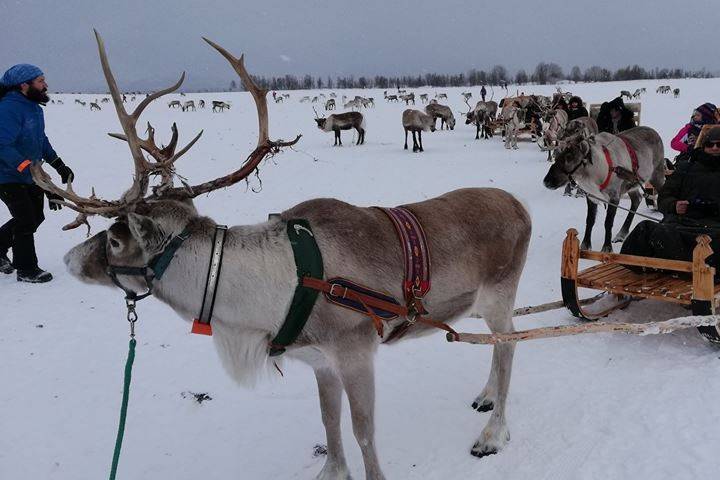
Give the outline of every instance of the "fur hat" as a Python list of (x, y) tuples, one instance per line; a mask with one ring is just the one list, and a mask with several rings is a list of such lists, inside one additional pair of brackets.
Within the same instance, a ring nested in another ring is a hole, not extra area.
[(578, 96), (573, 96), (569, 99), (568, 104), (576, 103), (580, 106), (582, 106), (583, 102), (581, 98)]
[(720, 142), (720, 126), (715, 127), (710, 127), (704, 136), (702, 140), (703, 144), (703, 147), (707, 146), (711, 142)]
[(17, 64), (6, 71), (0, 80), (0, 84), (5, 87), (11, 87), (28, 82), (44, 74), (41, 69), (36, 66), (28, 64)]
[(609, 109), (612, 109), (623, 110), (626, 108), (624, 104), (623, 99), (620, 97), (616, 97), (616, 98), (609, 102), (608, 105)]

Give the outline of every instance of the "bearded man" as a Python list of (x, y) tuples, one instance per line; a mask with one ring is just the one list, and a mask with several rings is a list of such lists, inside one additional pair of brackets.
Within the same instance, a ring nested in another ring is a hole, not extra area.
[[(59, 173), (63, 184), (73, 179), (73, 172), (57, 155), (45, 134), (44, 114), (42, 108), (49, 100), (47, 93), (48, 86), (42, 71), (34, 65), (20, 64), (9, 68), (0, 79), (0, 199), (8, 208), (11, 219), (0, 227), (0, 272), (10, 274), (17, 269), (17, 281), (36, 283), (43, 283), (52, 280), (52, 274), (39, 268), (35, 249), (34, 234), (44, 219), (43, 208), (45, 195), (50, 201), (60, 198), (43, 191), (33, 180), (29, 166), (44, 160)], [(50, 210), (57, 210), (62, 207), (57, 203), (50, 202)], [(7, 253), (11, 249), (14, 256), (11, 263)]]

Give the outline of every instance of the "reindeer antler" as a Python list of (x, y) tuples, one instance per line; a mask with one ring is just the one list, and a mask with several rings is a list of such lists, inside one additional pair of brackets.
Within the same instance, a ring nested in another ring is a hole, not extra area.
[(269, 141), (268, 111), (266, 97), (268, 90), (260, 88), (253, 80), (245, 68), (243, 55), (238, 59), (221, 46), (204, 37), (205, 41), (227, 59), (241, 79), (246, 89), (251, 93), (256, 105), (258, 117), (258, 140), (257, 147), (246, 159), (241, 168), (227, 175), (197, 185), (168, 189), (162, 192), (162, 197), (185, 198), (194, 198), (201, 194), (232, 185), (246, 178), (257, 169), (261, 161), (269, 155), (273, 155), (278, 152), (284, 147), (288, 147), (297, 143), (302, 135), (297, 135), (293, 141)]

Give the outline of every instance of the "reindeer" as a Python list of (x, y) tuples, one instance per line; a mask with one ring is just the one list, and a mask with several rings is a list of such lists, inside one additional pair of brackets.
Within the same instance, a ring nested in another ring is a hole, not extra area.
[(409, 93), (411, 94), (401, 95), (398, 97), (405, 102), (408, 106), (411, 101), (414, 106), (415, 104), (415, 97), (414, 93)]
[(678, 98), (680, 94), (680, 89), (678, 88), (674, 88), (673, 91), (674, 98)]
[(336, 103), (334, 98), (331, 98), (325, 102), (325, 109), (326, 111), (331, 110), (335, 110), (336, 108)]
[(82, 106), (86, 106), (86, 102), (82, 101), (78, 99), (75, 99), (74, 102), (76, 104), (78, 104)]
[(315, 120), (319, 129), (326, 132), (334, 131), (334, 146), (342, 146), (340, 131), (345, 130), (349, 130), (354, 128), (358, 134), (356, 145), (364, 144), (365, 136), (365, 122), (362, 113), (358, 112), (348, 112), (337, 114), (332, 114), (328, 117), (320, 117), (313, 107), (316, 116)]
[[(38, 186), (62, 197), (65, 204), (79, 212), (82, 219), (96, 213), (115, 220), (110, 227), (71, 249), (63, 258), (70, 273), (84, 282), (124, 290), (129, 308), (134, 307), (138, 295), (152, 284), (150, 292), (184, 318), (196, 317), (201, 308), (216, 224), (210, 217), (200, 215), (191, 201), (196, 197), (237, 183), (251, 175), (266, 158), (297, 142), (269, 141), (266, 92), (256, 86), (240, 60), (207, 39), (232, 65), (255, 100), (259, 119), (257, 147), (237, 171), (198, 185), (172, 186), (174, 164), (196, 140), (175, 154), (175, 147), (159, 150), (151, 137), (139, 139), (135, 124), (149, 102), (143, 102), (129, 115), (122, 106), (100, 36), (96, 34), (103, 68), (125, 134), (115, 137), (127, 140), (135, 167), (132, 186), (116, 201), (78, 195), (69, 183), (66, 189), (55, 186), (40, 163), (29, 167)], [(218, 274), (212, 328), (216, 349), (227, 372), (240, 384), (251, 384), (259, 375), (282, 364), (282, 357), (269, 357), (268, 341), (276, 336), (288, 309), (299, 279), (287, 230), (294, 219), (306, 219), (322, 252), (325, 276), (341, 275), (401, 298), (401, 246), (388, 218), (378, 209), (357, 207), (337, 200), (324, 198), (306, 201), (262, 224), (227, 228), (222, 267)], [(509, 193), (495, 188), (470, 188), (450, 192), (440, 197), (404, 206), (422, 222), (433, 257), (433, 287), (424, 304), (438, 322), (452, 322), (473, 314), (481, 315), (494, 333), (514, 332), (512, 316), (513, 305), (531, 234), (531, 218), (522, 204)], [(343, 390), (347, 393), (355, 436), (362, 453), (367, 479), (384, 479), (375, 447), (374, 422), (374, 351), (404, 319), (388, 321), (381, 338), (365, 315), (335, 306), (319, 298), (296, 341), (286, 347), (285, 356), (305, 362), (313, 368), (317, 381), (323, 422), (327, 433), (327, 459), (317, 478), (350, 478), (341, 441), (341, 398)], [(493, 410), (490, 418), (470, 453), (481, 457), (499, 452), (509, 440), (505, 412), (515, 343), (495, 344), (490, 379), (472, 406), (479, 411)], [(167, 249), (171, 240), (178, 245), (163, 275), (149, 278), (135, 273), (153, 271), (147, 264)], [(428, 325), (418, 321), (403, 339), (410, 339), (430, 332)], [(160, 174), (161, 185), (150, 192), (150, 174)], [(184, 77), (176, 85), (147, 97), (153, 100), (178, 88)], [(76, 219), (68, 228), (84, 224)], [(157, 161), (146, 160), (143, 150)]]
[(472, 93), (470, 92), (462, 92), (461, 95), (462, 97), (463, 95), (464, 99), (466, 102), (469, 101), (470, 98), (472, 98)]
[(282, 96), (276, 96), (274, 99), (274, 100), (276, 104), (285, 102), (284, 101), (284, 97)]
[(130, 99), (131, 102), (134, 102), (136, 100), (136, 96), (134, 95), (132, 95)]
[(290, 98), (290, 94), (286, 93), (282, 94), (282, 96), (284, 99), (288, 99)]
[(440, 99), (447, 99), (447, 94), (445, 93), (441, 93), (437, 94), (436, 92), (435, 98), (439, 100)]
[(107, 103), (109, 102), (109, 98), (106, 97), (101, 99), (100, 103)]
[(632, 99), (632, 95), (629, 91), (625, 90), (622, 90), (620, 93), (620, 97), (622, 98), (627, 97), (628, 101)]
[(186, 101), (182, 106), (182, 110), (183, 112), (188, 111), (191, 109), (192, 111), (196, 111), (196, 109), (195, 104), (193, 100), (188, 100), (190, 101)]
[(422, 104), (425, 104), (429, 103), (428, 94), (420, 94), (420, 99)]
[(343, 105), (344, 109), (353, 109), (362, 107), (362, 102), (359, 100), (353, 99)]
[(412, 109), (406, 109), (402, 115), (402, 122), (405, 133), (405, 139), (404, 150), (408, 149), (407, 139), (408, 135), (408, 131), (412, 132), (413, 144), (413, 152), (423, 152), (424, 150), (422, 144), (422, 131), (426, 131), (435, 132), (435, 118), (421, 111)]
[(525, 115), (518, 100), (513, 99), (509, 103), (506, 98), (500, 114), (500, 116), (504, 124), (505, 140), (504, 144), (506, 149), (518, 149), (517, 140), (520, 130), (528, 126), (528, 124), (525, 120)]
[(449, 130), (453, 130), (456, 123), (456, 121), (451, 109), (445, 105), (437, 104), (428, 104), (425, 108), (425, 112), (433, 118), (433, 126), (435, 127), (437, 117), (440, 118), (441, 122), (441, 130), (443, 130), (446, 124)]
[(308, 96), (304, 96), (300, 99), (300, 103), (310, 102), (308, 101), (310, 101), (310, 97)]
[(206, 105), (204, 99), (200, 99), (198, 103), (199, 108), (204, 109)]
[(385, 98), (387, 102), (398, 102), (399, 100), (397, 95), (387, 95), (387, 92), (385, 92), (384, 98)]
[(336, 96), (337, 96), (335, 92), (332, 92), (328, 95), (332, 98), (336, 98)]
[(223, 101), (212, 101), (212, 111), (215, 112), (223, 112), (225, 108), (230, 109), (231, 105), (230, 104)]
[(633, 100), (634, 99), (638, 99), (641, 95), (643, 93), (643, 89), (639, 88), (638, 87), (632, 95)]
[(175, 100), (168, 102), (168, 108), (182, 108), (182, 103), (178, 100)]
[[(557, 189), (572, 180), (587, 193), (587, 207), (586, 228), (581, 246), (583, 250), (591, 250), (591, 235), (596, 215), (598, 198), (607, 203), (607, 211), (605, 221), (605, 236), (602, 252), (612, 252), (611, 237), (613, 242), (622, 242), (628, 234), (636, 210), (642, 199), (641, 187), (648, 181), (658, 192), (665, 182), (665, 166), (663, 144), (660, 137), (656, 131), (648, 127), (640, 126), (623, 132), (616, 136), (605, 132), (590, 134), (586, 131), (563, 139), (564, 147), (557, 152), (553, 163), (543, 181), (546, 188)], [(612, 239), (612, 230), (617, 207), (622, 196), (627, 193), (630, 197), (630, 211), (617, 235)], [(631, 151), (637, 156), (637, 167), (633, 166)]]
[(101, 109), (100, 105), (97, 103), (97, 99), (95, 102), (90, 102), (90, 111), (97, 110), (95, 111), (100, 111)]
[(483, 138), (487, 139), (492, 137), (494, 132), (490, 125), (496, 115), (498, 107), (497, 102), (491, 101), (478, 101), (474, 109), (473, 109), (467, 101), (465, 102), (468, 107), (468, 112), (465, 113), (466, 118), (465, 123), (466, 125), (475, 124), (476, 128), (476, 140), (482, 137)]
[(318, 101), (318, 96), (314, 96), (311, 101), (311, 103), (317, 103)]
[(568, 122), (568, 116), (567, 112), (561, 109), (547, 111), (545, 114), (543, 120), (542, 136), (537, 143), (542, 151), (547, 151), (548, 155), (547, 161), (552, 161), (552, 153), (557, 147), (560, 134), (564, 129)]
[(56, 102), (57, 104), (64, 105), (64, 104), (63, 100), (58, 99)]

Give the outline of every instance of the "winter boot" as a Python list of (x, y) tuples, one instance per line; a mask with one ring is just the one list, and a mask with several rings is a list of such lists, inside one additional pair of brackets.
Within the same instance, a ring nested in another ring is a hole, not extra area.
[(44, 271), (38, 268), (30, 270), (17, 270), (17, 281), (23, 282), (34, 283), (43, 283), (51, 281), (53, 277), (51, 273)]
[(14, 266), (13, 268), (12, 264), (6, 254), (0, 254), (0, 273), (9, 274), (11, 274), (14, 270)]

